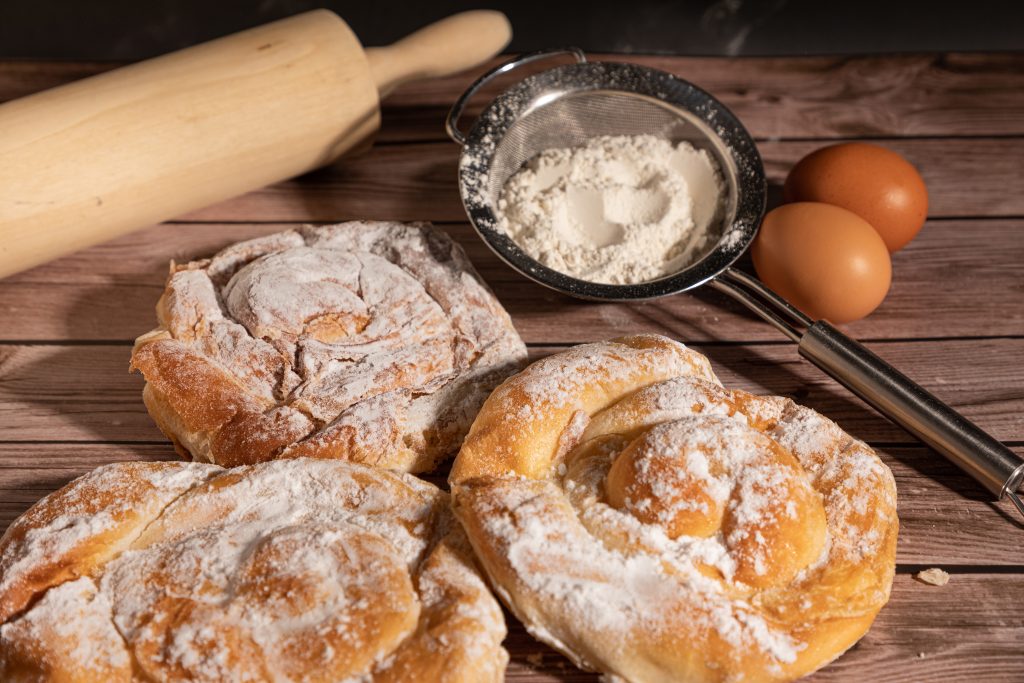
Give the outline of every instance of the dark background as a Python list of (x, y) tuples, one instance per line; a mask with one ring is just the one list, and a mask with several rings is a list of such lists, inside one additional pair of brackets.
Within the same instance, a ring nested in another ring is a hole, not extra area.
[(367, 45), (385, 44), (429, 22), (459, 10), (482, 7), (504, 10), (512, 20), (515, 36), (510, 52), (573, 44), (592, 51), (705, 55), (778, 55), (944, 51), (991, 51), (1024, 50), (1024, 0), (971, 0), (958, 2), (913, 0), (712, 0), (593, 2), (460, 2), (449, 0), (434, 2), (275, 0), (0, 0), (0, 58), (95, 60), (137, 60), (318, 7), (328, 7), (345, 18)]

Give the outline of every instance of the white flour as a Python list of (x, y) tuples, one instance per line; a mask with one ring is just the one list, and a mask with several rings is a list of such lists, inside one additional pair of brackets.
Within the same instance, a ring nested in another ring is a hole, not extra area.
[(506, 182), (498, 202), (499, 226), (523, 249), (546, 266), (579, 279), (607, 284), (630, 284), (652, 280), (680, 270), (701, 257), (716, 233), (713, 228), (721, 213), (723, 185), (717, 166), (708, 153), (685, 142), (675, 143), (650, 135), (632, 136), (605, 136), (592, 139), (584, 147), (549, 149), (536, 156)]

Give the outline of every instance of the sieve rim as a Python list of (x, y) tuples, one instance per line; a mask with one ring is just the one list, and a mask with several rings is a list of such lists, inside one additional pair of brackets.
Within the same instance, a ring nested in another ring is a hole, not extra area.
[[(635, 64), (615, 62), (583, 62), (554, 67), (527, 77), (505, 89), (486, 106), (465, 136), (458, 170), (460, 197), (472, 226), (487, 246), (505, 263), (529, 279), (548, 288), (577, 298), (604, 301), (642, 301), (690, 290), (708, 282), (732, 265), (745, 251), (755, 236), (765, 209), (767, 190), (763, 164), (751, 135), (727, 107), (698, 86), (667, 72)], [(507, 235), (497, 229), (497, 218), (480, 190), (486, 183), (497, 145), (518, 117), (529, 109), (541, 95), (560, 83), (572, 83), (571, 92), (600, 91), (640, 95), (656, 99), (688, 114), (709, 139), (718, 141), (728, 153), (734, 166), (734, 173), (723, 172), (735, 193), (734, 211), (718, 243), (700, 259), (682, 270), (655, 280), (632, 284), (605, 284), (578, 279), (547, 267), (524, 251)]]

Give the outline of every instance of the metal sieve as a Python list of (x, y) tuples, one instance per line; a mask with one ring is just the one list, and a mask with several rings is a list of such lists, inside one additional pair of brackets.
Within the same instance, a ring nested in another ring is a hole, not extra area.
[[(633, 64), (587, 62), (584, 53), (575, 47), (526, 54), (494, 68), (474, 82), (454, 104), (445, 123), (449, 136), (462, 146), (458, 172), (461, 197), (472, 224), (487, 245), (505, 262), (536, 283), (578, 298), (609, 301), (638, 301), (688, 291), (705, 283), (735, 299), (797, 343), (800, 354), (887, 417), (951, 460), (1001, 500), (1008, 497), (1024, 516), (1024, 504), (1017, 493), (1024, 478), (1024, 462), (1008, 448), (825, 320), (813, 321), (757, 279), (732, 267), (755, 237), (765, 208), (767, 179), (753, 139), (733, 114), (712, 96), (692, 84), (663, 71)], [(687, 141), (715, 158), (728, 190), (716, 239), (693, 264), (669, 276), (639, 284), (617, 285), (586, 282), (550, 269), (528, 255), (498, 228), (494, 209), (504, 183), (530, 159), (545, 149), (580, 146), (595, 136), (651, 134), (676, 142)], [(492, 100), (465, 135), (459, 130), (459, 120), (469, 99), (494, 78), (523, 65), (558, 55), (572, 55), (577, 62), (540, 71), (510, 86)]]

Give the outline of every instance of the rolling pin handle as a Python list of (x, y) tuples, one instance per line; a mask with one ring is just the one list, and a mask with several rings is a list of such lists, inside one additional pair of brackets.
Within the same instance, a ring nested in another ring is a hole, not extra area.
[(453, 15), (424, 27), (388, 46), (365, 49), (372, 77), (376, 84), (381, 99), (403, 84), (413, 80), (448, 76), (475, 67), (497, 55), (511, 40), (511, 26), (506, 16), (500, 12), (491, 10), (472, 10)]

